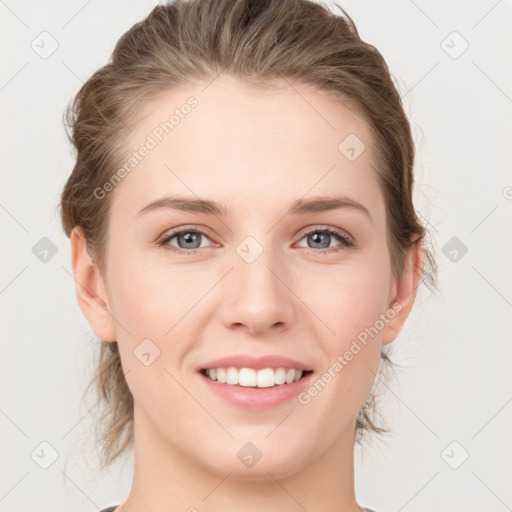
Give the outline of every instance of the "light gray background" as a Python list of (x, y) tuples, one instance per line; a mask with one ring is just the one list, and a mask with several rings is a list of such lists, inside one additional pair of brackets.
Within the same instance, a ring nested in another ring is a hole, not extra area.
[[(511, 142), (512, 106), (511, 47), (512, 1), (432, 2), (406, 0), (387, 2), (354, 0), (341, 2), (355, 21), (362, 37), (382, 51), (399, 85), (417, 142), (416, 199), (420, 214), (429, 222), (440, 268), (440, 297), (421, 291), (413, 312), (396, 343), (398, 362), (407, 366), (397, 385), (387, 392), (386, 413), (395, 432), (384, 442), (377, 442), (356, 453), (356, 489), (359, 502), (380, 511), (503, 511), (512, 509), (511, 435), (512, 389), (511, 371), (511, 211), (512, 207)], [(0, 511), (7, 512), (93, 511), (125, 500), (131, 486), (131, 460), (103, 480), (80, 459), (79, 442), (92, 429), (86, 409), (79, 404), (89, 373), (91, 332), (77, 305), (71, 272), (69, 242), (61, 230), (56, 208), (62, 186), (74, 163), (61, 121), (62, 111), (84, 80), (106, 62), (118, 37), (156, 5), (150, 1), (55, 0), (44, 2), (0, 1), (1, 66), (0, 75), (2, 178), (0, 213), (2, 232), (0, 295), (2, 335), (0, 422), (3, 450), (1, 456)], [(43, 264), (31, 250), (45, 236), (57, 247), (57, 253)], [(51, 48), (48, 36), (39, 36), (45, 30), (58, 42), (57, 51), (43, 59), (30, 45)], [(455, 237), (469, 249), (451, 262), (446, 244)], [(52, 446), (59, 456), (46, 470), (40, 466), (51, 462), (51, 449), (44, 442)], [(470, 456), (457, 470), (450, 467), (459, 464), (466, 451)], [(465, 40), (470, 46), (459, 57)]]

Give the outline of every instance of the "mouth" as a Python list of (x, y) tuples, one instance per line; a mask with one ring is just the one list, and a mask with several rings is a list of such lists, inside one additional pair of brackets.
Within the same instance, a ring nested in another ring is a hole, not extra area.
[(294, 399), (312, 382), (313, 367), (302, 361), (278, 354), (271, 354), (255, 356), (254, 354), (232, 354), (232, 355), (204, 362), (195, 369), (207, 391), (219, 397), (224, 401), (241, 408), (261, 411), (280, 406)]
[(258, 369), (246, 367), (239, 368), (231, 366), (229, 367), (204, 368), (199, 371), (206, 378), (217, 383), (244, 388), (274, 388), (282, 386), (286, 386), (303, 379), (305, 379), (313, 372), (310, 370), (305, 370), (286, 367), (266, 368)]

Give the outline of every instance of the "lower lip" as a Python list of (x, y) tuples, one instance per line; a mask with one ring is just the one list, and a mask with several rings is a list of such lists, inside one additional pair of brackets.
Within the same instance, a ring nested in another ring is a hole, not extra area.
[(209, 389), (224, 399), (233, 403), (240, 407), (248, 409), (264, 409), (274, 407), (286, 402), (295, 397), (307, 387), (311, 379), (312, 373), (308, 374), (302, 378), (292, 383), (279, 385), (267, 388), (247, 387), (220, 383), (211, 379), (199, 372), (201, 379), (205, 382)]

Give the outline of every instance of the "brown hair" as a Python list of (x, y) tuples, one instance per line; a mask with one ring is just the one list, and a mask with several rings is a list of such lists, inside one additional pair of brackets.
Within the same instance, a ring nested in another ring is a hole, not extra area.
[[(112, 177), (121, 164), (121, 155), (136, 114), (147, 101), (168, 90), (195, 81), (209, 82), (222, 73), (265, 87), (278, 78), (313, 86), (332, 95), (362, 115), (370, 127), (379, 164), (375, 170), (386, 203), (387, 237), (394, 274), (398, 276), (403, 271), (404, 251), (416, 243), (421, 244), (422, 266), (420, 282), (425, 281), (429, 288), (435, 289), (437, 272), (433, 253), (426, 245), (428, 232), (416, 215), (412, 200), (414, 145), (408, 120), (384, 58), (375, 47), (361, 40), (353, 21), (340, 6), (341, 16), (322, 5), (306, 0), (200, 0), (190, 1), (178, 0), (166, 5), (156, 5), (146, 18), (132, 26), (118, 41), (109, 62), (93, 74), (83, 85), (65, 112), (65, 124), (71, 128), (70, 139), (76, 149), (76, 162), (62, 192), (60, 207), (63, 227), (68, 238), (76, 225), (82, 230), (90, 254), (100, 270), (104, 271), (107, 226), (111, 195), (99, 201), (93, 193)], [(95, 374), (86, 389), (95, 388), (101, 413), (95, 429), (102, 468), (108, 467), (133, 441), (133, 399), (123, 373), (117, 342), (101, 342), (95, 363)], [(382, 434), (391, 430), (375, 425), (377, 395), (374, 387), (357, 416), (355, 440), (360, 441), (364, 430)], [(377, 378), (394, 365), (389, 356), (390, 344), (383, 347)]]

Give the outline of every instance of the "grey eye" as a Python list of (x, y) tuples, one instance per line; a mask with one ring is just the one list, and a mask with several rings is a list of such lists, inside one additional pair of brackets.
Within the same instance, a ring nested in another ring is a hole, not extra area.
[(201, 233), (192, 231), (183, 232), (178, 234), (172, 237), (177, 239), (179, 247), (183, 249), (196, 249), (201, 247), (201, 239), (204, 235)]

